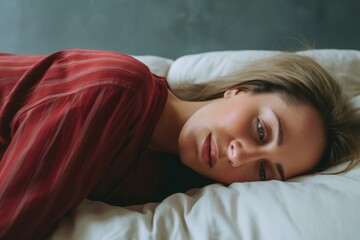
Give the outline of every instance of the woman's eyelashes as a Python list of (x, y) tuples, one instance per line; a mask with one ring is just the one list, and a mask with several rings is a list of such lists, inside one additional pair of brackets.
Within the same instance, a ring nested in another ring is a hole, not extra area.
[(257, 118), (256, 125), (257, 139), (260, 144), (264, 144), (266, 142), (267, 132), (265, 127), (261, 119), (259, 118)]
[(262, 181), (266, 181), (267, 179), (266, 174), (266, 170), (264, 165), (264, 161), (262, 160), (260, 161), (259, 172), (259, 180)]

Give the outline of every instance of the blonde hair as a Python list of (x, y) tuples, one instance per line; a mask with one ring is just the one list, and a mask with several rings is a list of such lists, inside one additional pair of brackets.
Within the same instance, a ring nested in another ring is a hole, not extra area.
[(360, 118), (359, 109), (356, 109), (350, 102), (349, 98), (345, 96), (336, 81), (317, 63), (309, 57), (288, 53), (284, 53), (272, 57), (255, 61), (251, 63), (245, 68), (233, 75), (206, 83), (183, 86), (179, 89), (173, 90), (188, 100), (208, 100), (222, 97), (226, 90), (234, 88), (245, 88), (253, 90), (255, 94), (270, 92), (277, 93), (287, 101), (294, 104), (311, 104), (318, 112), (324, 124), (327, 142), (325, 151), (317, 166), (313, 171), (321, 171), (342, 162), (350, 161), (346, 168), (335, 173), (342, 173), (351, 169), (360, 162), (359, 154), (360, 148)]

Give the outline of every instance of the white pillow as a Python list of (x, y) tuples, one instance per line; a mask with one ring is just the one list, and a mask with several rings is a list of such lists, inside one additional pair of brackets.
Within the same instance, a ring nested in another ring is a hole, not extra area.
[(244, 51), (227, 51), (211, 52), (189, 55), (178, 58), (170, 68), (167, 78), (170, 86), (175, 88), (178, 84), (197, 83), (206, 82), (213, 79), (233, 73), (245, 66), (249, 62), (258, 59), (272, 56), (281, 52), (270, 51), (242, 50)]
[(136, 59), (142, 62), (149, 67), (150, 70), (155, 74), (159, 76), (166, 77), (168, 73), (169, 69), (171, 65), (174, 61), (170, 59), (165, 58), (156, 56), (132, 56)]

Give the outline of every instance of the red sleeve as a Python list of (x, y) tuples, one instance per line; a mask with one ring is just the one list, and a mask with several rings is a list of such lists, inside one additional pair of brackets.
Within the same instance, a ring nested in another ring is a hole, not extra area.
[[(141, 111), (132, 109), (132, 102), (138, 102), (137, 98), (145, 98), (141, 89), (146, 87), (142, 84), (117, 79), (124, 77), (128, 78), (141, 79), (139, 72), (131, 69), (135, 74), (129, 73), (129, 65), (124, 69), (118, 67), (108, 67), (106, 74), (102, 71), (92, 75), (92, 79), (102, 80), (87, 80), (86, 84), (72, 84), (66, 94), (60, 92), (58, 96), (42, 101), (35, 97), (31, 104), (27, 104), (26, 110), (17, 112), (11, 122), (11, 140), (3, 153), (0, 166), (0, 239), (41, 239), (50, 233), (59, 219), (69, 210), (88, 196), (98, 181), (104, 174), (111, 161), (119, 150), (119, 146), (125, 146), (128, 139), (121, 134), (130, 128), (134, 128), (133, 124), (141, 119), (140, 115)], [(51, 72), (49, 76), (54, 77), (58, 72)], [(46, 96), (55, 96), (55, 93), (48, 92)], [(73, 72), (70, 76), (74, 76), (77, 72)]]

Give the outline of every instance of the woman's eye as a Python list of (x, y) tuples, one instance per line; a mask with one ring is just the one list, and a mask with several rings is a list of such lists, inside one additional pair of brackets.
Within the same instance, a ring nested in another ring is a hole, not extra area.
[(265, 135), (265, 130), (260, 120), (258, 119), (256, 126), (257, 128), (259, 138), (259, 142), (262, 143), (263, 143), (263, 142)]
[(268, 180), (266, 178), (266, 172), (263, 161), (260, 162), (259, 173), (259, 177), (260, 181), (264, 181)]

